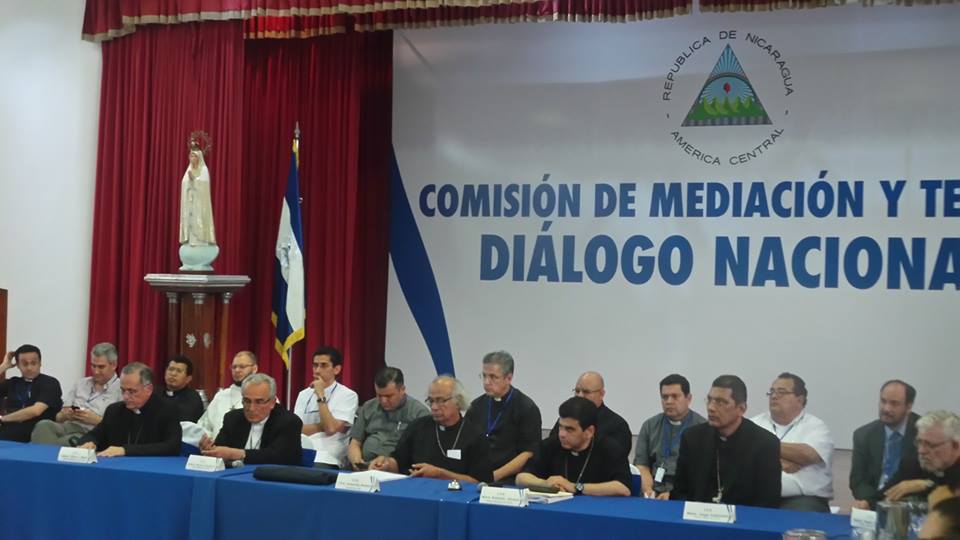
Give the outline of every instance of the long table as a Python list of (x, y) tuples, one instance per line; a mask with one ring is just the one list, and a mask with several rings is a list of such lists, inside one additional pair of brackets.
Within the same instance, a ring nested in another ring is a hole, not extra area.
[(56, 460), (60, 447), (18, 443), (0, 445), (0, 478), (4, 496), (0, 504), (0, 538), (35, 539), (43, 540), (72, 538), (91, 539), (208, 539), (214, 537), (214, 495), (216, 482), (230, 475), (248, 473), (252, 468), (203, 473), (185, 470), (186, 457), (144, 457), (100, 458), (96, 464), (61, 463)]
[(850, 531), (847, 517), (746, 507), (738, 507), (736, 524), (710, 524), (682, 520), (682, 502), (625, 498), (579, 497), (554, 504), (512, 508), (479, 504), (476, 486), (464, 483), (462, 491), (448, 491), (446, 481), (413, 478), (382, 483), (380, 494), (346, 492), (333, 487), (255, 481), (251, 466), (209, 474), (184, 470), (186, 457), (101, 458), (98, 463), (86, 465), (56, 462), (58, 447), (0, 442), (0, 477), (6, 496), (0, 506), (0, 530), (10, 532), (10, 524), (19, 523), (17, 539), (102, 538), (224, 539), (249, 538), (311, 538), (418, 540), (440, 539), (569, 538), (597, 536), (639, 538), (780, 540), (783, 531), (793, 528), (823, 529), (830, 538), (846, 538)]

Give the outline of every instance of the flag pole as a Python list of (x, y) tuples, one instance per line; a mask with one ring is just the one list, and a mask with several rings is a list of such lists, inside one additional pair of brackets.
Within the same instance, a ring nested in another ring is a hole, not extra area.
[[(294, 362), (293, 357), (294, 344), (293, 343), (287, 351), (288, 364), (287, 369), (286, 394), (286, 406), (288, 410), (292, 410), (292, 404), (291, 400), (292, 392), (292, 370)], [(298, 155), (301, 131), (300, 132), (299, 121), (295, 121), (294, 138), (294, 150), (297, 161), (297, 165), (299, 168), (299, 155)]]

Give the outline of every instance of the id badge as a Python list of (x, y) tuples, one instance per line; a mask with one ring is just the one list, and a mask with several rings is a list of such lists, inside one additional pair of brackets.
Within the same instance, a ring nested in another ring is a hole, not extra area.
[(656, 483), (662, 483), (664, 478), (665, 474), (666, 471), (664, 467), (658, 467), (656, 470), (655, 474), (654, 479)]
[(447, 458), (453, 459), (456, 460), (461, 460), (461, 450), (459, 449), (449, 449), (451, 450), (447, 450), (446, 454)]

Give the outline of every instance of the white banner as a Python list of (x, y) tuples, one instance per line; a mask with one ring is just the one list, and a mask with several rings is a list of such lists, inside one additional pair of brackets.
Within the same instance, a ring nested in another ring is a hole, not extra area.
[(917, 412), (935, 408), (960, 409), (956, 396), (960, 273), (960, 105), (960, 8), (868, 8), (854, 7), (739, 15), (699, 15), (624, 25), (530, 24), (397, 32), (395, 44), (394, 142), (397, 160), (393, 188), (387, 363), (404, 369), (410, 390), (419, 398), (436, 372), (454, 371), (476, 395), (483, 353), (504, 348), (518, 361), (514, 383), (538, 403), (548, 426), (582, 370), (599, 370), (607, 381), (607, 403), (638, 431), (643, 419), (659, 411), (658, 380), (674, 371), (688, 376), (699, 413), (711, 381), (721, 373), (739, 374), (749, 386), (748, 416), (767, 410), (766, 390), (779, 372), (792, 371), (807, 380), (810, 410), (831, 425), (838, 447), (849, 447), (852, 429), (875, 418), (880, 384), (898, 377), (918, 387)]

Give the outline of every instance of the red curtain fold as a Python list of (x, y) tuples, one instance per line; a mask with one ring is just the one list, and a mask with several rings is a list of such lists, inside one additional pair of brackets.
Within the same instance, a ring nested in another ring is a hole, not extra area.
[(412, 28), (426, 26), (446, 26), (496, 22), (574, 21), (579, 22), (623, 22), (667, 17), (689, 13), (693, 0), (362, 0), (87, 0), (82, 36), (89, 41), (103, 41), (135, 32), (139, 26), (154, 24), (170, 24), (206, 20), (244, 20), (244, 35), (248, 38), (304, 38), (322, 35), (387, 28)]
[(261, 358), (261, 370), (273, 375), (284, 392), (285, 372), (273, 345), (274, 334), (270, 319), (274, 251), (295, 120), (301, 123), (301, 183), (307, 299), (307, 337), (294, 350), (293, 388), (299, 390), (310, 377), (309, 353), (323, 343), (341, 348), (347, 357), (342, 380), (366, 397), (372, 395), (372, 373), (382, 365), (386, 319), (388, 176), (392, 97), (392, 34), (349, 34), (314, 40), (244, 42), (240, 21), (146, 27), (133, 35), (104, 44), (100, 127), (93, 249), (89, 342), (112, 341), (119, 346), (124, 364), (138, 359), (158, 368), (164, 357), (165, 298), (142, 281), (145, 273), (177, 271), (177, 233), (180, 180), (187, 165), (186, 136), (194, 129), (206, 129), (214, 140), (207, 163), (211, 172), (215, 224), (221, 256), (213, 265), (218, 274), (248, 274), (253, 281), (232, 299), (229, 352), (253, 349)]
[[(298, 120), (302, 132), (300, 170), (307, 299), (306, 340), (295, 347), (293, 381), (294, 392), (312, 379), (311, 354), (318, 346), (330, 344), (343, 350), (345, 358), (342, 381), (365, 397), (372, 396), (372, 375), (383, 363), (386, 319), (388, 184), (392, 97), (392, 34), (365, 35), (355, 34), (309, 40), (247, 41), (244, 77), (244, 198), (251, 201), (276, 201), (251, 210), (247, 217), (253, 228), (266, 229), (267, 233), (252, 236), (242, 251), (254, 282), (272, 282), (273, 252), (294, 123)], [(244, 299), (244, 310), (263, 318), (249, 320), (231, 334), (256, 336), (257, 354), (271, 359), (267, 370), (280, 373), (280, 359), (272, 350), (273, 330), (269, 323), (271, 288), (263, 287)]]
[(95, 195), (89, 333), (89, 342), (112, 341), (122, 353), (122, 364), (138, 360), (154, 366), (161, 362), (165, 332), (163, 316), (166, 299), (142, 280), (146, 273), (173, 272), (179, 267), (177, 239), (180, 180), (187, 166), (187, 137), (191, 131), (202, 128), (210, 133), (215, 145), (206, 161), (212, 173), (216, 233), (224, 253), (215, 266), (222, 273), (240, 270), (231, 251), (241, 238), (237, 220), (231, 216), (239, 210), (236, 194), (224, 187), (240, 183), (243, 47), (242, 30), (238, 23), (212, 23), (153, 27), (123, 39), (103, 44), (97, 183)]

